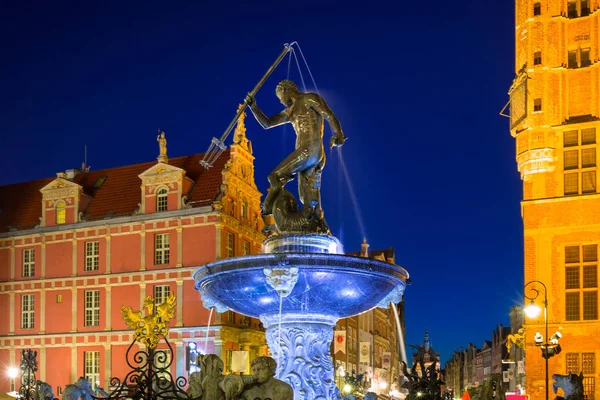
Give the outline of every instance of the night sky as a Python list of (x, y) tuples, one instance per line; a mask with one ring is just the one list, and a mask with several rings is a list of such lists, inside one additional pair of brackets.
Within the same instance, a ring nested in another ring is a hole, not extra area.
[[(520, 214), (521, 185), (507, 119), (498, 114), (508, 99), (507, 92), (514, 76), (514, 2), (489, 0), (456, 2), (435, 0), (428, 2), (361, 2), (351, 7), (349, 2), (249, 2), (211, 1), (204, 5), (179, 2), (78, 2), (18, 1), (3, 5), (0, 14), (1, 63), (0, 68), (0, 113), (2, 148), (0, 185), (54, 176), (56, 172), (82, 166), (85, 145), (92, 170), (155, 160), (158, 153), (157, 128), (166, 131), (169, 157), (205, 152), (214, 136), (220, 137), (240, 104), (288, 42), (298, 41), (320, 92), (339, 119), (348, 139), (341, 152), (329, 150), (323, 185), (324, 212), (334, 235), (344, 242), (346, 251), (358, 251), (364, 236), (374, 250), (394, 247), (397, 263), (409, 271), (414, 283), (406, 289), (407, 344), (421, 343), (427, 328), (433, 346), (446, 362), (453, 351), (470, 342), (480, 348), (497, 324), (509, 325), (509, 307), (522, 302), (522, 224)], [(268, 173), (293, 149), (295, 138), (291, 125), (264, 131), (250, 114), (247, 120), (248, 138), (253, 141), (257, 185), (266, 194)], [(257, 103), (269, 116), (283, 109), (273, 93), (277, 82), (288, 76), (287, 57), (257, 95)], [(288, 75), (302, 87), (299, 71), (292, 59)], [(309, 90), (315, 89), (300, 57), (304, 79)], [(327, 143), (331, 133), (327, 126), (325, 134)]]

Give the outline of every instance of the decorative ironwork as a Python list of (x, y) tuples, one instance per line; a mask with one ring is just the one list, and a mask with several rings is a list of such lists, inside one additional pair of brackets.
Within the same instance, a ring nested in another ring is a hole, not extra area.
[(113, 389), (104, 397), (90, 396), (95, 399), (108, 399), (112, 400), (123, 399), (143, 400), (158, 399), (196, 400), (201, 397), (195, 398), (187, 394), (184, 388), (187, 384), (187, 379), (181, 376), (174, 378), (169, 371), (173, 361), (173, 348), (165, 336), (159, 333), (153, 336), (163, 340), (168, 348), (157, 349), (148, 346), (146, 350), (138, 350), (134, 347), (139, 338), (134, 339), (128, 348), (126, 354), (126, 362), (131, 369), (122, 381), (116, 377), (111, 377), (110, 384)]
[(35, 373), (38, 369), (37, 356), (37, 352), (30, 349), (23, 349), (20, 366), (21, 372), (21, 385), (19, 391), (19, 398), (22, 399), (33, 400), (36, 395), (36, 380)]
[(150, 349), (155, 349), (159, 341), (161, 336), (166, 338), (169, 330), (167, 323), (175, 316), (176, 298), (172, 292), (163, 303), (156, 306), (152, 296), (147, 296), (144, 300), (143, 305), (147, 310), (148, 316), (142, 317), (142, 310), (134, 310), (130, 307), (122, 306), (121, 310), (126, 324), (135, 332), (135, 340), (141, 342)]
[(513, 334), (509, 334), (507, 337), (506, 346), (508, 354), (510, 355), (511, 348), (513, 343), (518, 347), (522, 348), (523, 350), (525, 347), (525, 330), (521, 327), (518, 332), (518, 333)]
[(408, 389), (407, 400), (438, 400), (442, 400), (442, 395), (441, 388), (444, 383), (440, 378), (440, 374), (437, 368), (437, 360), (434, 356), (428, 361), (432, 362), (429, 366), (425, 367), (425, 357), (426, 351), (424, 347), (416, 345), (408, 345), (417, 351), (417, 356), (409, 373), (407, 362), (400, 361), (404, 377), (404, 382), (400, 382), (400, 386)]

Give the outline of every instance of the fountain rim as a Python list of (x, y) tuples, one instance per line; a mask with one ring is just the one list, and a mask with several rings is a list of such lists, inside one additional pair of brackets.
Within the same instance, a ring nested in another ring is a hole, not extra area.
[[(408, 284), (409, 274), (407, 270), (400, 266), (383, 261), (364, 257), (341, 254), (321, 253), (273, 253), (269, 254), (261, 254), (233, 257), (205, 264), (198, 269), (193, 275), (197, 288), (201, 280), (207, 279), (226, 272), (245, 271), (254, 269), (296, 267), (312, 270), (325, 268), (332, 270), (361, 272), (394, 277)], [(356, 263), (351, 267), (338, 265), (341, 258), (348, 263)], [(263, 262), (259, 265), (255, 262), (259, 260)]]

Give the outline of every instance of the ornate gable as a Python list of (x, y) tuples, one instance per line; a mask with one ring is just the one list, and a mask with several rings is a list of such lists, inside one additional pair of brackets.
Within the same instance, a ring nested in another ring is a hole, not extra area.
[[(141, 189), (141, 193), (140, 214), (151, 213), (159, 211), (167, 211), (178, 210), (182, 208), (183, 181), (186, 173), (183, 169), (161, 162), (160, 162), (137, 176), (142, 180)], [(166, 196), (167, 209), (160, 209), (158, 196)]]
[(41, 226), (51, 226), (63, 224), (70, 224), (78, 222), (79, 218), (78, 216), (81, 197), (83, 190), (81, 186), (68, 180), (66, 173), (58, 173), (57, 178), (47, 185), (40, 189), (42, 196), (42, 209)]

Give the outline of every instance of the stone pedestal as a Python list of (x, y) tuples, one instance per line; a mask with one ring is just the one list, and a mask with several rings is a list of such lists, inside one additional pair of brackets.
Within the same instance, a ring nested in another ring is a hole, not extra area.
[(261, 315), (261, 320), (266, 328), (267, 342), (273, 357), (278, 363), (276, 377), (290, 384), (294, 390), (294, 400), (332, 400), (340, 397), (334, 381), (334, 367), (330, 357), (330, 348), (333, 337), (333, 329), (338, 319), (337, 317), (317, 314), (282, 314), (281, 319), (277, 313), (270, 315)]

